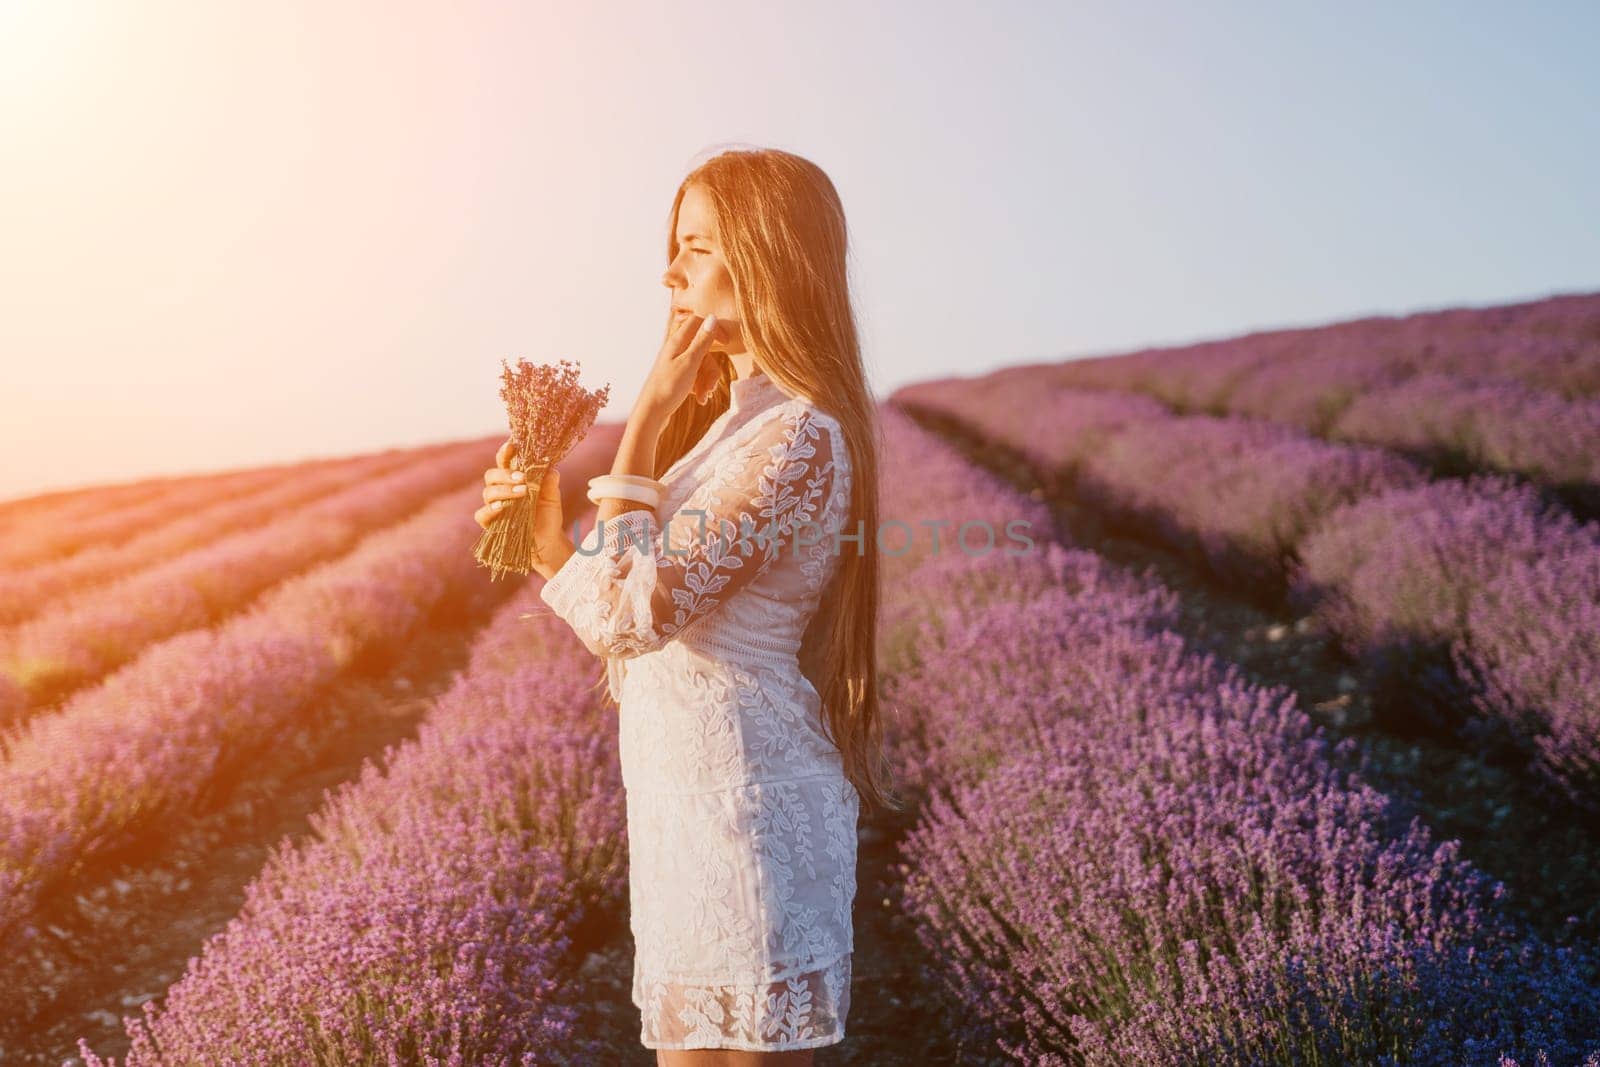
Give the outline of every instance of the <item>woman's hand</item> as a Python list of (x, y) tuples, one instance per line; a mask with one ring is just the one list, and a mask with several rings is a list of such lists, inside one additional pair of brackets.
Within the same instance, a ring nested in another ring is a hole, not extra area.
[[(544, 474), (536, 500), (533, 524), (534, 554), (530, 562), (533, 568), (548, 579), (576, 550), (565, 533), (559, 470), (551, 466)], [(526, 495), (526, 477), (517, 458), (514, 440), (508, 439), (496, 453), (496, 465), (484, 473), (483, 506), (474, 512), (474, 519), (486, 530), (512, 503)]]
[(703, 404), (717, 382), (720, 372), (716, 361), (706, 358), (712, 345), (718, 338), (718, 325), (714, 315), (703, 319), (689, 314), (674, 330), (663, 345), (641, 389), (639, 401), (650, 413), (664, 418), (677, 409), (692, 391)]

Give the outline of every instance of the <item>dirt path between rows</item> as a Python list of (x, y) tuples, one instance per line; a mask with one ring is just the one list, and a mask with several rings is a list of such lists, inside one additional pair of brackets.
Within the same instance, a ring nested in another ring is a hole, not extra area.
[[(1013, 1062), (991, 1050), (965, 1047), (952, 1034), (951, 1017), (957, 1009), (943, 1001), (934, 977), (936, 964), (917, 942), (910, 920), (895, 903), (894, 889), (901, 884), (899, 842), (915, 821), (914, 811), (893, 818), (877, 815), (862, 818), (857, 863), (852, 998), (844, 1042), (815, 1051), (816, 1067), (919, 1067), (955, 1063), (977, 1067), (994, 1067)], [(579, 973), (592, 998), (583, 1008), (580, 1024), (582, 1041), (593, 1043), (593, 1062), (633, 1067), (654, 1067), (655, 1055), (639, 1043), (640, 1015), (630, 998), (633, 946), (623, 914), (614, 939), (588, 957)]]
[(1542, 796), (1537, 786), (1512, 769), (1484, 762), (1448, 743), (1392, 736), (1374, 722), (1370, 695), (1375, 689), (1370, 675), (1343, 655), (1314, 617), (1293, 615), (1280, 605), (1254, 603), (1140, 529), (1110, 523), (1075, 499), (1069, 489), (1035, 468), (1015, 450), (985, 439), (957, 419), (902, 404), (900, 409), (978, 464), (1025, 492), (1039, 490), (1071, 543), (1133, 568), (1152, 566), (1181, 599), (1182, 617), (1177, 629), (1194, 645), (1240, 665), (1252, 681), (1287, 686), (1298, 694), (1301, 706), (1336, 739), (1353, 737), (1366, 761), (1366, 780), (1421, 815), (1438, 840), (1460, 839), (1464, 857), (1510, 888), (1509, 907), (1556, 943), (1600, 940), (1600, 830)]
[(0, 1065), (38, 1067), (80, 1064), (76, 1040), (83, 1036), (97, 1055), (123, 1057), (129, 1045), (120, 1018), (138, 1013), (143, 1002), (162, 997), (206, 940), (238, 914), (245, 890), (278, 840), (309, 832), (307, 816), (321, 807), (326, 790), (356, 776), (367, 757), (378, 758), (387, 746), (412, 738), (433, 702), (466, 663), (474, 633), (515, 590), (517, 582), (501, 581), (474, 586), (471, 596), (439, 606), (393, 656), (359, 664), (311, 702), (294, 730), (280, 737), (229, 795), (214, 797), (208, 809), (172, 827), (134, 852), (97, 865), (76, 891), (56, 893), (41, 912), (45, 937), (9, 965), (2, 987), (7, 998), (0, 1019)]
[[(906, 414), (1019, 491), (1047, 501), (1070, 543), (1138, 571), (1150, 566), (1181, 598), (1181, 618), (1176, 628), (1194, 646), (1236, 663), (1255, 682), (1287, 686), (1334, 738), (1357, 737), (1366, 756), (1368, 781), (1424, 816), (1440, 838), (1460, 837), (1468, 858), (1513, 888), (1512, 904), (1547, 935), (1560, 939), (1600, 929), (1600, 842), (1544, 808), (1514, 776), (1442, 746), (1387, 737), (1372, 726), (1372, 679), (1344, 656), (1315, 620), (1232, 594), (1198, 567), (1137, 530), (1112, 526), (1012, 450), (986, 440), (956, 420), (907, 407)], [(944, 1001), (935, 977), (937, 964), (917, 942), (910, 919), (892, 907), (901, 880), (899, 844), (916, 817), (864, 819), (858, 862), (855, 977), (846, 1040), (815, 1053), (817, 1067), (883, 1065), (902, 1067), (955, 1063), (980, 1067), (1014, 1062), (996, 1050), (962, 1047), (953, 1037), (956, 1007)], [(581, 971), (594, 999), (584, 1008), (581, 1030), (586, 1040), (596, 1042), (603, 1062), (650, 1067), (656, 1059), (638, 1044), (639, 1013), (628, 998), (633, 946), (621, 915), (614, 940), (588, 957)], [(1567, 914), (1581, 915), (1576, 926), (1560, 921)]]
[[(221, 809), (192, 821), (158, 852), (107, 871), (74, 899), (56, 903), (51, 950), (27, 962), (31, 984), (0, 1020), (0, 1066), (76, 1063), (76, 1038), (84, 1035), (99, 1054), (125, 1054), (120, 1016), (164, 992), (208, 936), (237, 914), (245, 887), (279, 838), (304, 832), (327, 787), (352, 776), (364, 758), (409, 735), (466, 657), (472, 634), (492, 607), (480, 604), (474, 619), (434, 620), (400, 657), (402, 667), (343, 682), (326, 703), (348, 722), (344, 731), (323, 731), (320, 746), (303, 732), (285, 750), (282, 770), (246, 783)], [(1195, 646), (1237, 663), (1255, 681), (1289, 686), (1333, 736), (1358, 738), (1372, 784), (1418, 810), (1440, 838), (1460, 838), (1465, 856), (1512, 888), (1511, 906), (1554, 940), (1600, 938), (1600, 836), (1543, 805), (1517, 776), (1442, 745), (1388, 737), (1371, 724), (1371, 679), (1345, 659), (1313, 620), (1251, 602), (1220, 586), (1199, 568), (1136, 530), (1110, 526), (1013, 452), (980, 438), (958, 422), (908, 408), (906, 413), (1024, 493), (1037, 492), (1048, 500), (1072, 543), (1139, 570), (1150, 565), (1182, 599), (1181, 633)], [(917, 941), (909, 919), (892, 906), (900, 879), (899, 843), (916, 816), (864, 818), (858, 860), (855, 971), (847, 1039), (815, 1054), (818, 1066), (963, 1064), (987, 1067), (1011, 1061), (993, 1050), (961, 1047), (952, 1037), (954, 1008), (941, 999), (934, 962)], [(656, 1057), (638, 1043), (639, 1014), (628, 998), (633, 946), (622, 914), (612, 918), (609, 937), (580, 962), (582, 1040), (607, 1064), (653, 1066)]]

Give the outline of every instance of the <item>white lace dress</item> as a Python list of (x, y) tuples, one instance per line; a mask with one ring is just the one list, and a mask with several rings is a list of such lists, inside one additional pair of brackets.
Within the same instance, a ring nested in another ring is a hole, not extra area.
[(824, 735), (819, 694), (798, 668), (800, 640), (843, 553), (860, 543), (834, 539), (848, 512), (851, 464), (839, 424), (805, 398), (790, 398), (764, 373), (732, 381), (731, 406), (662, 478), (666, 488), (658, 509), (632, 511), (605, 524), (603, 544), (592, 528), (541, 594), (593, 652), (608, 659), (608, 680), (619, 700), (620, 758), (627, 799), (631, 925), (636, 945), (632, 997), (642, 1016), (641, 1042), (649, 1048), (803, 1049), (842, 1041), (849, 1005), (859, 797), (843, 773), (840, 752)]

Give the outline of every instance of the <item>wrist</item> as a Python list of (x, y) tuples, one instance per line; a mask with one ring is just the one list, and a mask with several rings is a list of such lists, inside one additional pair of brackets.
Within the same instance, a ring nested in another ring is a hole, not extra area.
[(570, 538), (563, 534), (553, 548), (540, 553), (532, 562), (532, 568), (547, 580), (553, 577), (577, 550)]
[(647, 438), (653, 440), (665, 425), (671, 414), (671, 410), (659, 400), (646, 396), (640, 396), (633, 407), (627, 422), (626, 430), (636, 430), (645, 434)]
[(604, 497), (597, 507), (597, 522), (608, 523), (634, 511), (648, 511), (654, 513), (655, 509), (646, 504), (614, 497)]

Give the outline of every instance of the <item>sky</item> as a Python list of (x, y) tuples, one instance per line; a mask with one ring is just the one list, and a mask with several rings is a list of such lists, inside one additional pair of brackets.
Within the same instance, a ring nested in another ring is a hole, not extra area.
[(823, 167), (842, 195), (850, 234), (849, 270), (870, 384), (879, 397), (910, 381), (1368, 315), (1521, 301), (1600, 288), (1600, 5), (1164, 3), (460, 3), (0, 0), (0, 498), (170, 474), (223, 470), (495, 434), (507, 426), (498, 390), (501, 361), (577, 359), (589, 388), (612, 385), (604, 419), (624, 419), (659, 345), (669, 291), (661, 284), (672, 195), (684, 174), (721, 148), (760, 145), (795, 151)]

